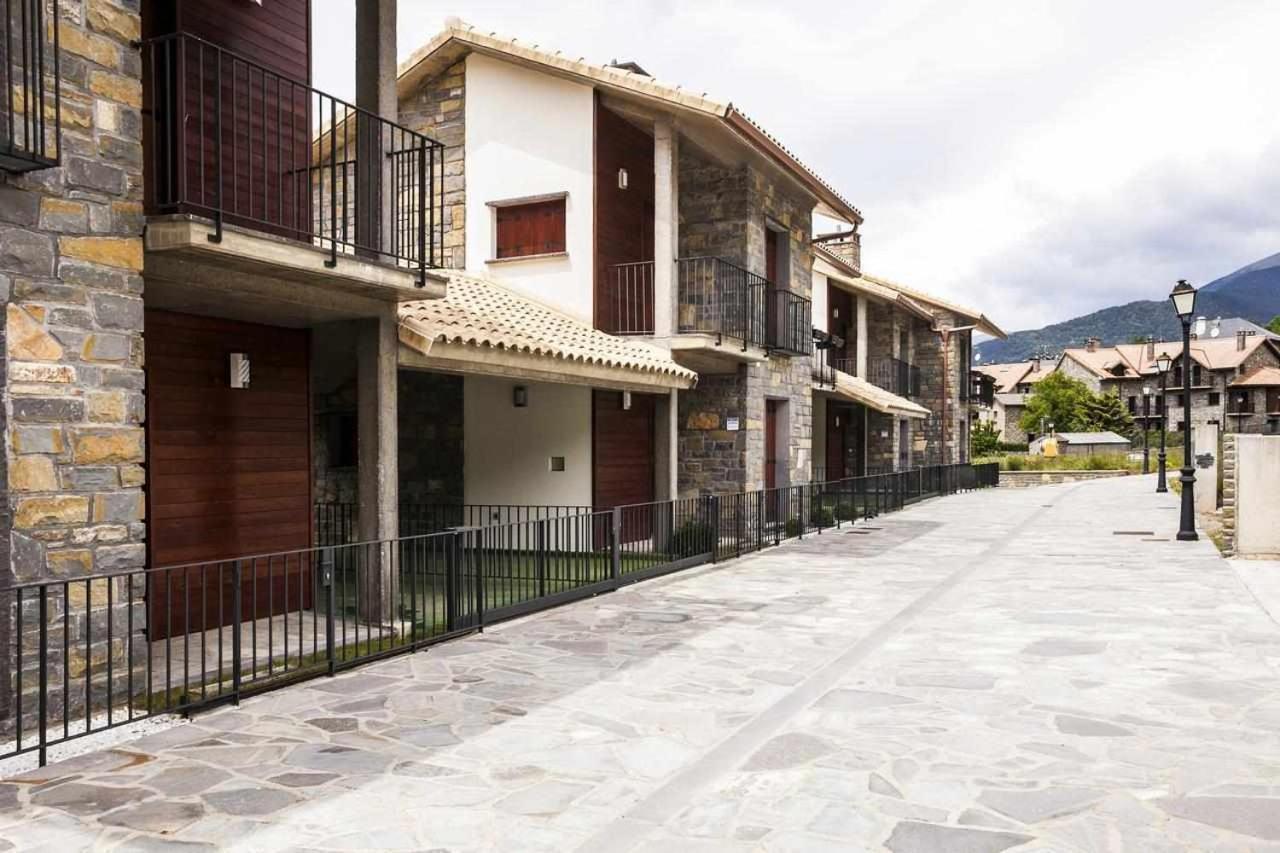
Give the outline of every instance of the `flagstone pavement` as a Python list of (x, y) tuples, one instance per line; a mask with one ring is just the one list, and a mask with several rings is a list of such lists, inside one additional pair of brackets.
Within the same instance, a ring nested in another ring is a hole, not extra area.
[(669, 577), (490, 629), (485, 634), (261, 696), (162, 732), (0, 783), (0, 850), (235, 850), (798, 851), (1280, 851), (1280, 629), (1208, 542), (1175, 543), (1176, 498), (1153, 494), (1151, 477), (979, 492), (930, 501), (843, 533), (827, 532), (744, 559)]

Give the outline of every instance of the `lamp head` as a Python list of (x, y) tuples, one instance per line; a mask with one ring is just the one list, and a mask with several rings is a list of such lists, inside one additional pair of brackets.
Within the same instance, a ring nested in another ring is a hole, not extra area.
[(1161, 355), (1157, 357), (1156, 362), (1157, 369), (1160, 374), (1167, 374), (1171, 368), (1172, 364), (1172, 358), (1166, 353), (1161, 353)]
[(1171, 293), (1170, 298), (1175, 308), (1175, 312), (1183, 322), (1189, 322), (1194, 314), (1197, 290), (1185, 280), (1180, 280)]

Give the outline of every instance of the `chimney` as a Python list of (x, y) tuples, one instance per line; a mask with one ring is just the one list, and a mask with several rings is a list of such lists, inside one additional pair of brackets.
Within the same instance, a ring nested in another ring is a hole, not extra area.
[(860, 241), (860, 235), (855, 229), (851, 231), (820, 235), (814, 241), (819, 242), (827, 251), (836, 256), (857, 271), (861, 272)]
[(1236, 339), (1237, 347), (1237, 351), (1244, 351), (1246, 348), (1247, 333), (1244, 329), (1237, 331)]
[(1031, 372), (1039, 372), (1041, 367), (1041, 359), (1040, 355), (1033, 355), (1030, 360), (1031, 364)]
[(1154, 362), (1155, 358), (1155, 348), (1154, 346), (1155, 340), (1154, 336), (1148, 335), (1146, 339), (1146, 350), (1145, 361), (1149, 363)]
[(1096, 352), (1098, 349), (1101, 342), (1100, 338), (1096, 337), (1088, 337), (1085, 342), (1085, 349), (1089, 352)]

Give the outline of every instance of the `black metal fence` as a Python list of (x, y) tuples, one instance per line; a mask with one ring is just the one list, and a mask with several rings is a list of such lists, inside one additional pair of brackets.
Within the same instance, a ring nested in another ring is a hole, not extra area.
[(60, 16), (57, 0), (3, 0), (0, 6), (0, 80), (0, 169), (13, 172), (22, 172), (57, 166), (60, 160), (61, 110)]
[(613, 265), (608, 268), (607, 288), (597, 319), (597, 327), (611, 334), (620, 335), (653, 335), (655, 331), (655, 300), (654, 261), (644, 261)]
[[(11, 746), (0, 758), (36, 751), (43, 764), (48, 747), (157, 714), (182, 713), (456, 637), (492, 623), (616, 589), (629, 583), (734, 556), (899, 509), (923, 498), (996, 485), (996, 465), (950, 465), (761, 491), (648, 503), (607, 509), (544, 507), (477, 508), (443, 518), (439, 523), (478, 516), (499, 522), (377, 541), (329, 544), (288, 552), (18, 585), (0, 592), (0, 603), (14, 618)], [(327, 516), (338, 532), (351, 520), (344, 509)]]
[(189, 213), (212, 218), (220, 241), (225, 222), (318, 246), (330, 253), (329, 266), (336, 266), (340, 255), (367, 258), (418, 271), (423, 284), (426, 270), (441, 265), (444, 147), (428, 137), (270, 70), (260, 64), (197, 37), (180, 33), (147, 40), (142, 44), (147, 207), (152, 214)]

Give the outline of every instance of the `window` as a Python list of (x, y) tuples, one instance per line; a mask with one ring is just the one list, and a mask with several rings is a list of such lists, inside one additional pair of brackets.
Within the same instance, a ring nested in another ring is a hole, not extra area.
[(358, 463), (357, 418), (356, 413), (332, 413), (325, 416), (325, 433), (328, 467), (332, 469), (356, 467)]
[(495, 205), (496, 235), (496, 259), (527, 257), (566, 252), (566, 202), (564, 197), (554, 199), (522, 203)]
[(1219, 392), (1210, 392), (1208, 396), (1208, 405), (1213, 406), (1219, 406), (1221, 403), (1221, 396)]
[(1128, 396), (1128, 410), (1130, 414), (1136, 414), (1137, 408), (1137, 400), (1136, 396)]
[(1202, 369), (1200, 365), (1196, 364), (1192, 368), (1192, 383), (1194, 386), (1198, 386), (1202, 385)]
[(1270, 388), (1266, 390), (1267, 406), (1267, 413), (1270, 414), (1280, 413), (1280, 388)]

